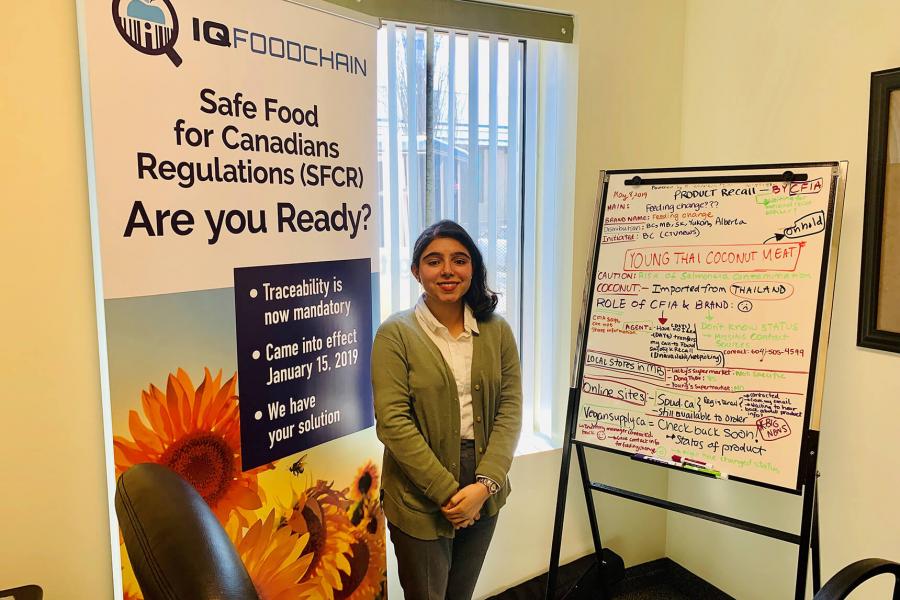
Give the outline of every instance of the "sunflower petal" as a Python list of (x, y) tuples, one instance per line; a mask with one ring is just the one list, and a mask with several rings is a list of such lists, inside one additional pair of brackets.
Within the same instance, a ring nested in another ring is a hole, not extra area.
[(207, 409), (203, 414), (203, 423), (210, 424), (215, 422), (218, 418), (232, 396), (226, 388), (220, 388), (217, 392), (209, 404)]
[(201, 423), (205, 426), (211, 425), (219, 416), (221, 412), (229, 403), (229, 399), (227, 395), (221, 394), (221, 390), (213, 389), (205, 389), (202, 401), (204, 405), (201, 415)]
[(150, 428), (160, 434), (164, 434), (166, 440), (172, 440), (172, 435), (171, 428), (167, 421), (163, 415), (163, 409), (164, 397), (160, 391), (151, 383), (149, 393), (142, 391), (142, 402), (144, 414), (147, 417)]
[(349, 575), (351, 569), (351, 565), (347, 559), (345, 554), (341, 553), (336, 558), (336, 563), (339, 569)]
[(158, 388), (151, 384), (151, 399), (150, 406), (152, 413), (152, 420), (156, 422), (152, 428), (158, 432), (163, 430), (167, 440), (171, 441), (175, 439), (173, 427), (166, 405), (166, 395), (161, 392)]
[(128, 461), (126, 457), (119, 447), (114, 445), (114, 461), (116, 469), (116, 476), (120, 475), (124, 471), (131, 466), (130, 461)]
[(235, 403), (227, 404), (223, 404), (216, 416), (209, 421), (211, 430), (229, 434), (233, 430), (239, 430), (239, 412)]
[(246, 547), (251, 549), (251, 551), (257, 551), (258, 546), (262, 545), (257, 543), (261, 537), (263, 526), (263, 521), (258, 520), (254, 523), (253, 523), (245, 535), (244, 541), (246, 545)]
[(274, 571), (286, 563), (288, 559), (296, 550), (298, 545), (297, 539), (291, 536), (289, 531), (283, 529), (273, 537), (274, 547), (262, 563), (261, 567), (267, 571)]
[(296, 580), (298, 580), (304, 576), (308, 570), (312, 562), (314, 556), (311, 552), (305, 555), (303, 555), (294, 563), (300, 573)]
[(231, 504), (236, 507), (248, 510), (254, 510), (259, 509), (262, 505), (258, 490), (251, 489), (242, 482), (234, 485), (228, 493), (227, 497)]
[(194, 388), (193, 384), (187, 372), (180, 368), (178, 368), (177, 371), (176, 376), (178, 380), (186, 391), (192, 395)]
[(116, 456), (116, 467), (124, 470), (136, 464), (147, 462), (152, 462), (146, 454), (139, 449), (129, 444), (118, 441), (114, 441), (114, 456), (119, 454), (122, 456)]
[[(318, 577), (298, 585), (298, 592), (305, 595), (310, 598), (323, 598), (327, 597), (327, 591), (324, 590)], [(330, 590), (330, 586), (323, 586), (329, 590)]]
[(241, 528), (239, 523), (236, 518), (229, 518), (223, 526), (229, 538), (234, 542), (236, 547), (238, 547), (238, 542)]
[[(223, 374), (223, 370), (219, 369), (213, 381), (214, 387), (214, 389), (217, 389), (221, 387), (221, 379)], [(207, 373), (210, 372), (206, 368)]]
[(207, 378), (204, 379), (196, 393), (192, 404), (190, 408), (190, 421), (189, 426), (196, 429), (201, 428), (201, 420), (202, 409), (208, 405), (210, 401), (210, 396)]
[(135, 441), (142, 449), (159, 454), (163, 452), (163, 445), (162, 441), (154, 431), (146, 427), (136, 411), (132, 410), (129, 413), (129, 429)]
[(166, 404), (171, 421), (175, 438), (183, 436), (186, 432), (181, 419), (181, 408), (184, 395), (184, 391), (179, 381), (174, 376), (170, 375), (167, 380), (166, 399)]

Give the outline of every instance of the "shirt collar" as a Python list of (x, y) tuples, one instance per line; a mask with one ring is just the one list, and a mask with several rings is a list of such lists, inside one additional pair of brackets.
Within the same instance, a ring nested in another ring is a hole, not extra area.
[[(432, 333), (436, 333), (442, 329), (449, 332), (446, 327), (441, 323), (437, 319), (430, 310), (425, 302), (425, 295), (421, 294), (417, 302), (415, 308), (415, 313), (425, 325)], [(477, 321), (471, 309), (468, 304), (464, 303), (464, 334), (479, 334)]]

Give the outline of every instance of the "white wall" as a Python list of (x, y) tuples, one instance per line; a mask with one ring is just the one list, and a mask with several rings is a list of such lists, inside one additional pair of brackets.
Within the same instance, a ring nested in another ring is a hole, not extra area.
[[(900, 19), (900, 3), (876, 1), (848, 2), (832, 0), (725, 2), (713, 0), (688, 0), (685, 32), (682, 143), (683, 164), (739, 164), (848, 159), (849, 169), (824, 400), (819, 463), (823, 578), (850, 562), (873, 555), (900, 561), (900, 523), (896, 511), (900, 489), (900, 456), (891, 450), (900, 416), (900, 355), (855, 347), (863, 217), (870, 71), (900, 66), (900, 46), (895, 28)], [(678, 516), (669, 516), (667, 554), (739, 599), (792, 598), (796, 546)], [(735, 484), (672, 480), (669, 485), (670, 497), (794, 531), (799, 531), (799, 499)], [(888, 597), (888, 582), (872, 582), (854, 598)]]
[[(4, 489), (0, 497), (0, 513), (5, 516), (0, 542), (0, 589), (35, 581), (44, 587), (47, 598), (112, 598), (112, 582), (93, 290), (75, 8), (73, 0), (48, 0), (13, 4), (0, 22), (3, 86), (0, 100), (2, 217), (0, 221), (5, 282), (0, 314), (4, 343), (0, 347), (5, 389), (0, 417), (0, 451)], [(675, 165), (679, 157), (683, 3), (642, 0), (632, 2), (579, 0), (548, 2), (536, 4), (577, 13), (576, 40), (578, 91), (575, 233), (572, 332), (576, 327), (599, 168)], [(490, 594), (544, 571), (548, 560), (560, 451), (518, 458), (512, 472), (515, 491), (502, 519), (477, 593)], [(632, 564), (662, 556), (665, 544), (665, 516), (660, 511), (603, 498), (603, 538)], [(665, 494), (666, 478), (658, 473), (636, 475), (621, 458), (604, 455), (593, 458), (592, 472), (649, 493)], [(571, 487), (562, 559), (569, 560), (592, 551), (581, 490)]]

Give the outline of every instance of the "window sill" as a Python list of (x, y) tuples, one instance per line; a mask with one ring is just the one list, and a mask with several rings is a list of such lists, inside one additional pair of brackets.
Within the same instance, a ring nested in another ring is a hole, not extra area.
[(519, 439), (518, 445), (515, 452), (515, 456), (519, 456), (556, 449), (560, 447), (559, 445), (554, 443), (548, 436), (536, 433), (522, 432)]

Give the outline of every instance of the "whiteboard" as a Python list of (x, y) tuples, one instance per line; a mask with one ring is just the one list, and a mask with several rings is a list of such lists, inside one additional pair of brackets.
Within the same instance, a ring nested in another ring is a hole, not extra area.
[(605, 172), (601, 181), (593, 265), (588, 275), (577, 368), (577, 414), (572, 435), (577, 442), (683, 470), (798, 492), (807, 430), (818, 427), (818, 411), (833, 287), (830, 283), (837, 254), (836, 197), (842, 167), (837, 162), (808, 164)]

